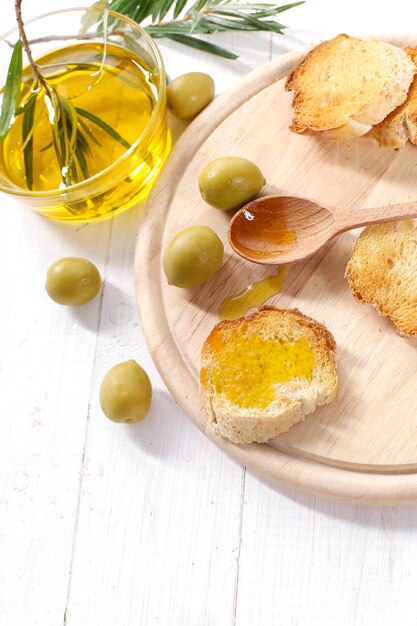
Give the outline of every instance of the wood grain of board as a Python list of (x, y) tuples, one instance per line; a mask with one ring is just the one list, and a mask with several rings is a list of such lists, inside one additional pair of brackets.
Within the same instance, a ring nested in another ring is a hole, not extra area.
[[(225, 297), (240, 291), (249, 284), (273, 273), (273, 269), (246, 262), (233, 253), (227, 243), (228, 214), (214, 210), (202, 201), (197, 186), (198, 174), (206, 163), (219, 156), (233, 155), (249, 158), (259, 165), (267, 180), (263, 195), (280, 194), (306, 196), (324, 204), (347, 208), (363, 208), (415, 200), (416, 194), (417, 149), (410, 144), (399, 152), (381, 149), (370, 136), (343, 143), (319, 136), (299, 136), (288, 131), (291, 115), (291, 95), (284, 90), (285, 78), (289, 71), (305, 54), (306, 50), (286, 55), (251, 74), (236, 87), (219, 98), (192, 124), (175, 149), (149, 201), (147, 218), (143, 223), (136, 258), (142, 279), (137, 281), (138, 305), (146, 338), (156, 364), (171, 392), (197, 426), (231, 455), (263, 475), (318, 494), (345, 500), (372, 503), (404, 503), (417, 501), (417, 414), (413, 401), (416, 391), (413, 375), (417, 367), (417, 339), (405, 339), (398, 336), (389, 322), (378, 316), (370, 306), (359, 306), (351, 295), (343, 273), (358, 231), (347, 232), (308, 260), (290, 266), (283, 291), (269, 302), (281, 307), (293, 307), (325, 324), (336, 337), (340, 390), (337, 400), (267, 445), (236, 446), (214, 436), (206, 427), (206, 417), (201, 407), (198, 389), (199, 353), (204, 340), (218, 320), (219, 305)], [(161, 269), (161, 253), (172, 236), (182, 228), (194, 224), (205, 224), (213, 228), (225, 242), (225, 262), (215, 277), (196, 290), (182, 290), (168, 286)]]

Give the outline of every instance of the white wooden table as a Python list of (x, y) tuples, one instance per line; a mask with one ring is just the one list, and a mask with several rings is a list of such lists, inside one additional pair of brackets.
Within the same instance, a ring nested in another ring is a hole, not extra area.
[[(369, 508), (336, 504), (265, 483), (226, 457), (193, 426), (167, 393), (146, 349), (136, 313), (132, 269), (139, 213), (136, 209), (99, 225), (70, 226), (48, 221), (1, 196), (0, 245), (0, 626), (208, 626), (325, 626), (417, 625), (417, 508)], [(415, 2), (399, 0), (387, 10), (363, 1), (308, 0), (307, 4), (282, 15), (282, 21), (293, 26), (283, 38), (266, 34), (224, 34), (215, 40), (241, 53), (238, 61), (226, 61), (174, 45), (160, 44), (170, 76), (188, 71), (201, 69), (214, 75), (218, 93), (256, 67), (282, 53), (340, 32), (357, 33), (410, 31)], [(131, 358), (138, 360), (150, 374), (154, 388), (154, 403), (149, 417), (137, 426), (114, 425), (101, 414), (97, 391), (103, 375), (114, 363)], [(44, 292), (44, 274), (51, 261), (66, 255), (83, 255), (97, 264), (105, 278), (104, 295), (77, 311), (55, 305)], [(26, 17), (71, 4), (62, 0), (23, 2)], [(13, 24), (13, 0), (2, 0), (1, 31)]]

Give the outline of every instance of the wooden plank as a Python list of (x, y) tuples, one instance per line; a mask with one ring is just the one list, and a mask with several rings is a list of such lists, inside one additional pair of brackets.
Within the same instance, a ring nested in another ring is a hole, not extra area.
[(84, 227), (53, 224), (2, 198), (2, 228), (0, 232), (0, 257), (2, 296), (0, 311), (1, 344), (0, 349), (0, 387), (1, 407), (0, 434), (0, 613), (2, 623), (53, 626), (62, 622), (66, 604), (74, 529), (78, 512), (78, 494), (89, 401), (91, 394), (91, 376), (95, 355), (96, 333), (100, 312), (101, 301), (99, 297), (80, 310), (61, 307), (50, 300), (44, 291), (45, 270), (53, 260), (68, 255), (86, 256), (103, 269), (109, 240), (109, 223)]
[(417, 608), (415, 602), (417, 575), (413, 556), (417, 548), (415, 507), (372, 507), (339, 504), (297, 493), (285, 487), (278, 489), (267, 483), (259, 484), (259, 479), (248, 472), (246, 482), (236, 626), (254, 626), (258, 624), (279, 624), (303, 626), (319, 625), (330, 626), (366, 626), (370, 624), (413, 626), (417, 619)]

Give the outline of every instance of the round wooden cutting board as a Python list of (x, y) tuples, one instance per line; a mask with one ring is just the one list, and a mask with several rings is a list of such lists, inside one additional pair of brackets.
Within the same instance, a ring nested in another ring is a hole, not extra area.
[[(337, 399), (268, 444), (238, 446), (213, 435), (206, 425), (198, 390), (199, 355), (203, 342), (219, 319), (218, 308), (225, 297), (242, 291), (248, 284), (274, 274), (274, 268), (252, 264), (234, 254), (226, 241), (230, 215), (211, 208), (202, 201), (197, 184), (200, 169), (215, 157), (231, 155), (249, 158), (260, 166), (268, 182), (262, 194), (295, 194), (340, 207), (368, 207), (417, 199), (417, 148), (410, 144), (400, 151), (383, 150), (368, 136), (342, 144), (322, 137), (297, 135), (289, 131), (292, 95), (284, 91), (285, 76), (304, 55), (305, 51), (288, 54), (252, 73), (236, 87), (216, 99), (190, 126), (174, 149), (152, 193), (139, 234), (136, 255), (136, 294), (142, 325), (151, 354), (169, 390), (195, 424), (231, 456), (263, 476), (323, 496), (364, 503), (395, 504), (417, 502), (417, 339), (400, 338), (390, 322), (379, 316), (371, 306), (358, 304), (353, 298), (343, 275), (358, 231), (349, 232), (307, 261), (289, 266), (283, 291), (267, 303), (283, 308), (295, 308), (325, 324), (336, 338), (339, 391)], [(209, 281), (193, 291), (168, 286), (161, 267), (161, 255), (171, 237), (183, 227), (196, 224), (208, 225), (216, 231), (225, 243), (225, 259), (221, 270)], [(411, 43), (413, 38), (391, 39), (397, 46)]]

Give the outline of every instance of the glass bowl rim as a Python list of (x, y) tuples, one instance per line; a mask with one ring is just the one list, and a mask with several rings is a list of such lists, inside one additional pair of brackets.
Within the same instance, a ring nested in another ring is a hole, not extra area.
[[(155, 108), (147, 124), (141, 133), (131, 146), (113, 163), (96, 174), (80, 182), (61, 189), (56, 189), (44, 191), (34, 191), (26, 190), (15, 187), (8, 187), (0, 183), (0, 192), (16, 196), (22, 198), (45, 198), (62, 197), (74, 191), (81, 191), (109, 173), (125, 160), (129, 158), (152, 130), (158, 117), (164, 97), (166, 89), (166, 74), (163, 59), (160, 50), (147, 32), (137, 23), (133, 20), (117, 12), (100, 7), (91, 7), (77, 7), (60, 9), (41, 14), (24, 21), (25, 26), (42, 19), (64, 13), (77, 12), (105, 14), (106, 10), (108, 14), (122, 20), (130, 25), (142, 35), (147, 41), (155, 57), (159, 73), (161, 78), (158, 90), (158, 97)], [(0, 45), (7, 38), (14, 34), (18, 31), (18, 27), (14, 27), (7, 32), (0, 36)]]

